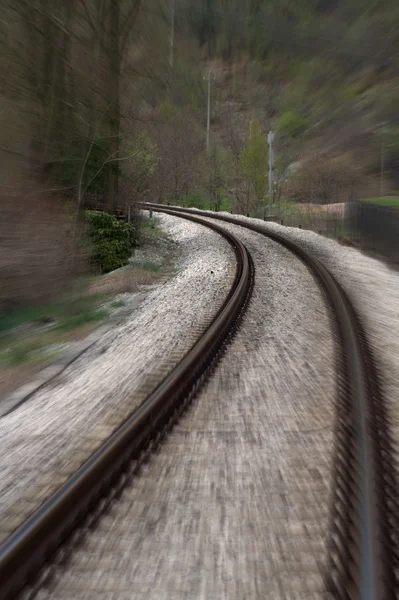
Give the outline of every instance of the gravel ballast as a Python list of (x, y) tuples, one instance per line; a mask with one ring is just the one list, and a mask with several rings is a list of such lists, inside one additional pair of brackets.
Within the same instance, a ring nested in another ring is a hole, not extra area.
[[(228, 599), (327, 598), (324, 580), (327, 556), (328, 514), (333, 454), (335, 380), (334, 346), (329, 317), (321, 294), (311, 274), (296, 257), (276, 243), (236, 226), (224, 224), (246, 243), (253, 256), (257, 270), (254, 296), (240, 329), (210, 381), (139, 478), (124, 493), (72, 557), (66, 568), (62, 567), (48, 588), (39, 592), (39, 599), (79, 600), (192, 599), (224, 598)], [(397, 399), (399, 395), (399, 275), (384, 264), (311, 232), (255, 221), (295, 241), (320, 259), (343, 285), (363, 321), (380, 369), (397, 441), (399, 436)]]
[(252, 254), (256, 269), (254, 295), (240, 328), (211, 379), (141, 475), (124, 493), (72, 557), (66, 569), (61, 568), (48, 589), (40, 591), (39, 600), (139, 600), (226, 599), (325, 598), (324, 575), (328, 534), (328, 506), (333, 445), (335, 384), (334, 343), (329, 317), (321, 292), (309, 271), (296, 257), (276, 243), (237, 227), (222, 225), (238, 234)]
[(84, 461), (143, 400), (190, 348), (208, 324), (228, 293), (235, 271), (235, 256), (229, 244), (219, 235), (202, 226), (163, 214), (159, 219), (162, 227), (179, 246), (181, 253), (175, 276), (149, 293), (146, 299), (125, 322), (107, 333), (58, 377), (17, 409), (0, 420), (0, 541), (4, 539), (79, 467)]
[(382, 261), (371, 257), (354, 248), (343, 246), (334, 240), (328, 239), (311, 231), (287, 227), (274, 223), (265, 223), (260, 220), (234, 215), (234, 218), (246, 222), (251, 222), (264, 227), (266, 231), (273, 231), (298, 244), (317, 258), (330, 270), (347, 293), (361, 320), (375, 357), (381, 378), (383, 390), (390, 413), (390, 420), (395, 441), (399, 445), (399, 272)]

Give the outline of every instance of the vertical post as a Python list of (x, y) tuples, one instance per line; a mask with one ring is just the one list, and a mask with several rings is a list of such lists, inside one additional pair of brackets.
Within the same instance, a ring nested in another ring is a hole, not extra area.
[(269, 157), (269, 200), (270, 206), (272, 205), (273, 201), (273, 145), (274, 135), (272, 131), (270, 130), (268, 134)]
[(170, 66), (171, 70), (173, 70), (174, 58), (174, 40), (175, 18), (175, 0), (172, 0), (171, 13), (171, 21), (170, 42)]
[(208, 93), (207, 114), (207, 143), (206, 147), (208, 151), (209, 150), (210, 144), (210, 120), (211, 100), (211, 72), (209, 68), (208, 75)]

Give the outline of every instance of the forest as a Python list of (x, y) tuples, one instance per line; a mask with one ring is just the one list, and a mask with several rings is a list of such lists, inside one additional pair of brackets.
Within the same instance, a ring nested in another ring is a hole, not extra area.
[[(148, 200), (253, 214), (272, 212), (280, 201), (334, 203), (357, 197), (394, 194), (399, 184), (399, 125), (396, 107), (399, 99), (399, 5), (393, 0), (70, 0), (0, 0), (1, 85), (0, 106), (1, 205), (0, 210), (0, 307), (5, 310), (21, 303), (37, 302), (61, 289), (93, 263), (88, 231), (98, 221), (89, 211), (104, 210), (113, 215), (120, 211), (131, 216), (131, 230), (119, 226), (116, 242), (101, 237), (101, 252), (110, 267), (118, 265), (112, 253), (127, 255), (138, 230), (136, 204)], [(267, 132), (275, 132), (273, 185), (269, 188)]]

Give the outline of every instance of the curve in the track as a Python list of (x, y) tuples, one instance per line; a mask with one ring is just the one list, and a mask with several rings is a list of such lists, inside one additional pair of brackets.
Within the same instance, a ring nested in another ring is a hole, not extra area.
[(241, 220), (228, 215), (156, 204), (143, 204), (142, 207), (180, 216), (191, 214), (204, 216), (243, 227), (267, 237), (283, 245), (299, 257), (310, 269), (324, 292), (333, 315), (333, 321), (339, 342), (337, 346), (338, 355), (337, 374), (338, 389), (337, 400), (337, 419), (331, 518), (329, 571), (326, 576), (329, 589), (335, 597), (368, 600), (396, 599), (399, 590), (396, 575), (398, 560), (398, 494), (394, 447), (390, 433), (388, 413), (385, 403), (374, 358), (362, 324), (346, 293), (334, 277), (318, 259), (291, 240), (256, 223)]
[(82, 466), (70, 479), (0, 546), (0, 600), (11, 600), (35, 580), (60, 546), (69, 539), (76, 530), (92, 521), (122, 489), (130, 475), (138, 472), (140, 466), (150, 450), (159, 445), (161, 439), (172, 426), (213, 368), (229, 340), (236, 330), (250, 300), (254, 279), (254, 266), (249, 252), (237, 238), (218, 225), (207, 222), (193, 215), (186, 215), (187, 219), (213, 229), (227, 240), (235, 252), (237, 267), (233, 284), (222, 306), (205, 332), (181, 361), (143, 403)]

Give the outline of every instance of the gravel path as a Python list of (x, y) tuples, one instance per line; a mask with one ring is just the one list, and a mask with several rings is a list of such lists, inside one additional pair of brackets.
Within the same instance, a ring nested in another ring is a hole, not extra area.
[(334, 344), (328, 315), (320, 292), (312, 276), (300, 261), (279, 245), (236, 227), (225, 225), (230, 229), (237, 231), (255, 259), (256, 275), (254, 296), (239, 331), (211, 379), (144, 472), (123, 495), (71, 559), (66, 570), (60, 570), (48, 589), (40, 591), (39, 600), (200, 600), (244, 600), (284, 598), (325, 598), (322, 575), (325, 567), (325, 547), (328, 529), (328, 505), (333, 437), (335, 384), (334, 367)]
[(150, 293), (147, 298), (125, 323), (107, 333), (104, 337), (57, 378), (14, 412), (0, 420), (0, 542), (4, 539), (44, 500), (69, 477), (132, 411), (181, 358), (206, 326), (226, 296), (234, 275), (235, 267), (234, 254), (227, 242), (217, 234), (201, 226), (173, 217), (162, 215), (160, 221), (170, 238), (180, 245), (181, 255), (178, 274)]

